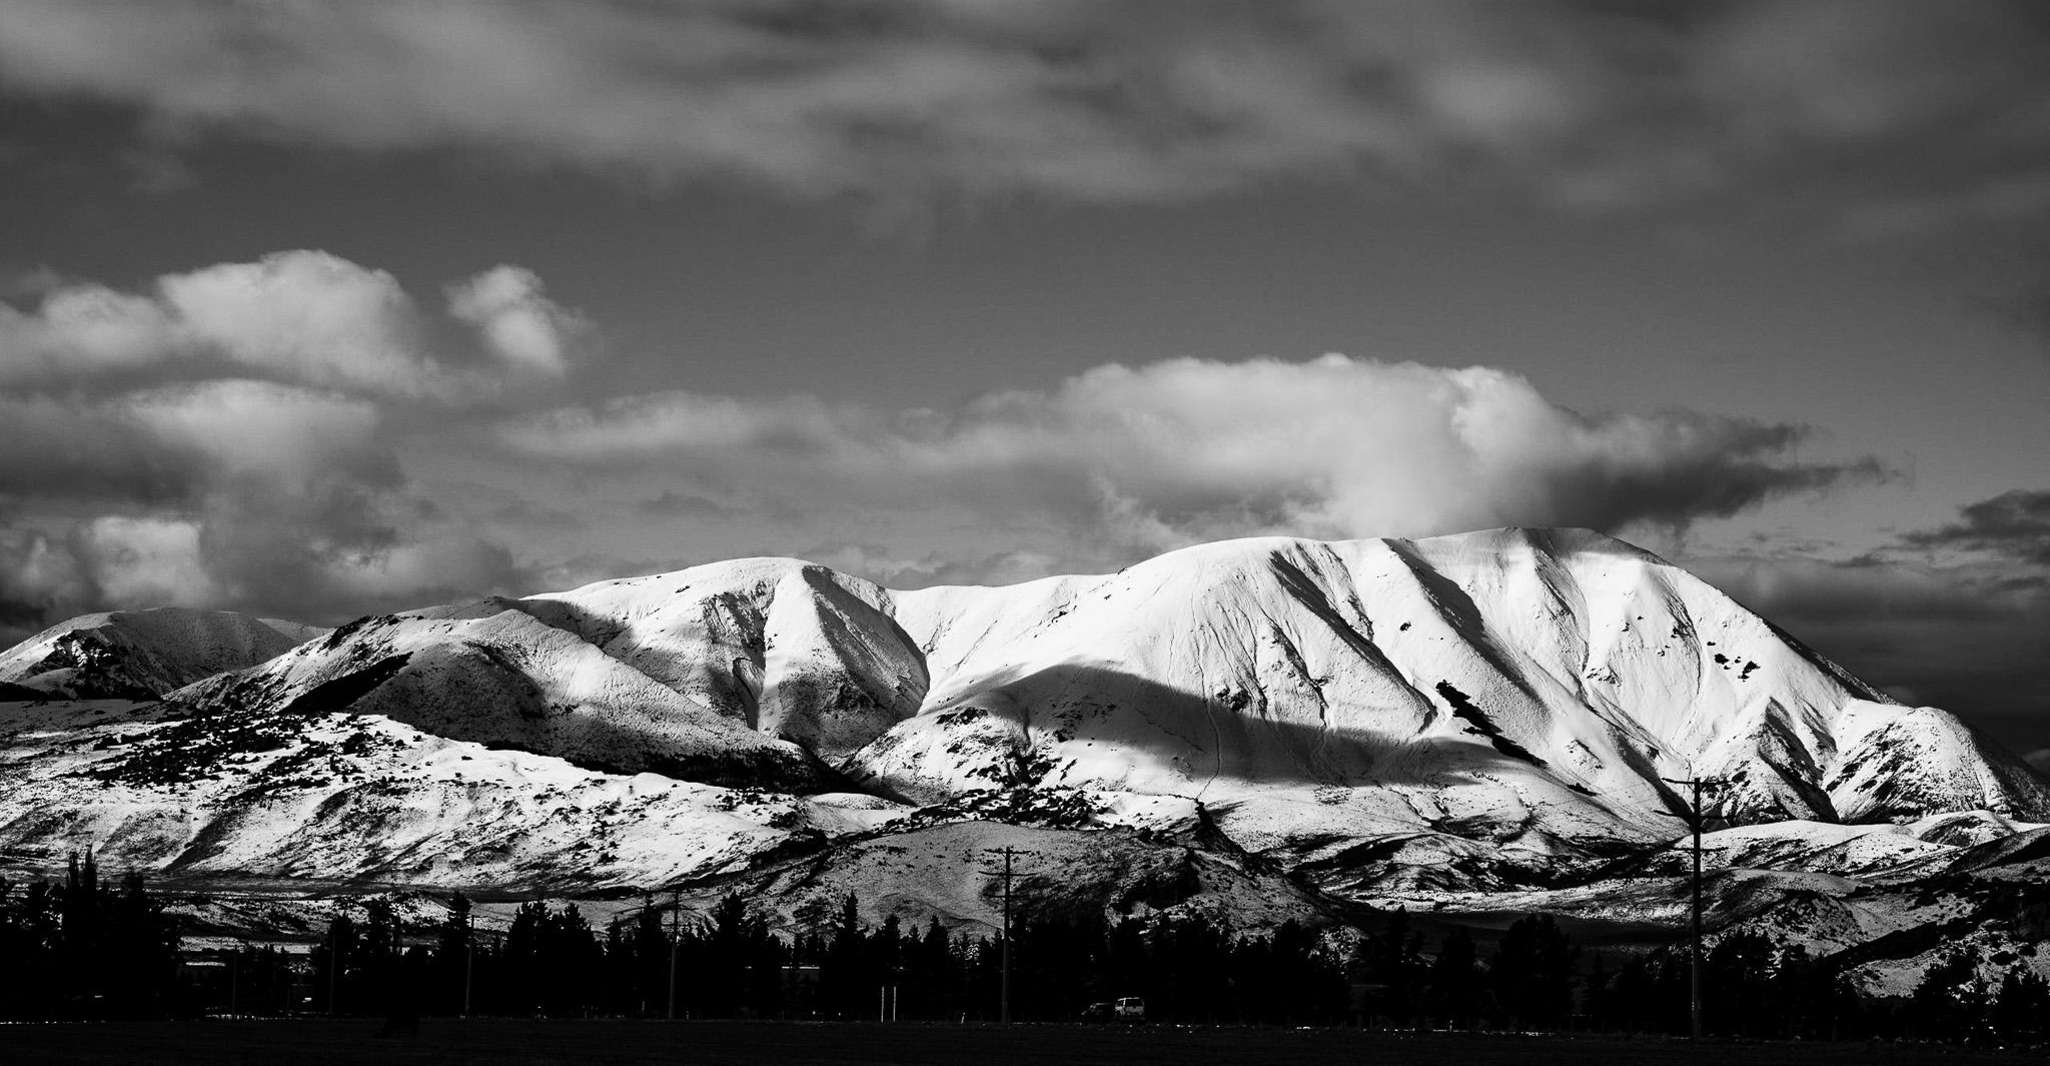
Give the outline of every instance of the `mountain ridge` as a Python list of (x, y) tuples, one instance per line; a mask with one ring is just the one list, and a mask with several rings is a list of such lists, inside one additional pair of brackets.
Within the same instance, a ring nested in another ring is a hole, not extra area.
[[(365, 618), (173, 690), (128, 733), (93, 734), (104, 751), (76, 770), (137, 788), (138, 811), (191, 792), (202, 811), (133, 856), (149, 865), (192, 854), (192, 833), (224, 856), (286, 855), (273, 838), (319, 830), (351, 809), (434, 824), (392, 830), (462, 855), (461, 823), (488, 816), (567, 818), (612, 827), (616, 815), (522, 798), (528, 757), (552, 760), (588, 795), (623, 795), (601, 781), (674, 780), (693, 803), (756, 805), (755, 829), (655, 862), (660, 832), (628, 827), (651, 878), (857, 824), (870, 831), (912, 809), (1007, 793), (1047, 797), (1024, 807), (1076, 812), (1086, 825), (1210, 826), (1248, 854), (1346, 893), (1402, 884), (1481, 889), (1550, 883), (1668, 839), (1679, 799), (1662, 779), (1695, 772), (1728, 780), (1721, 811), (1735, 823), (1901, 822), (1981, 808), (2004, 822), (2050, 821), (2050, 789), (2023, 764), (1942, 710), (1901, 707), (1725, 595), (1650, 552), (1591, 531), (1504, 529), (1416, 540), (1252, 538), (1188, 547), (1107, 574), (1055, 576), (1021, 584), (894, 590), (799, 559), (755, 558)], [(325, 731), (315, 750), (367, 745), (338, 784), (266, 768), (310, 759), (293, 730)], [(75, 824), (20, 788), (9, 802), (32, 816), (0, 820), (0, 844), (33, 842), (39, 825)], [(467, 798), (445, 766), (451, 745), (493, 766), (488, 804)], [(277, 793), (281, 781), (327, 798), (257, 816), (226, 806)], [(409, 815), (360, 782), (377, 779), (435, 809)], [(382, 877), (408, 868), (377, 846), (355, 849)], [(566, 843), (513, 865), (531, 871), (581, 852)], [(610, 862), (606, 878), (634, 882), (634, 863)], [(320, 860), (326, 874), (347, 875), (348, 860)]]

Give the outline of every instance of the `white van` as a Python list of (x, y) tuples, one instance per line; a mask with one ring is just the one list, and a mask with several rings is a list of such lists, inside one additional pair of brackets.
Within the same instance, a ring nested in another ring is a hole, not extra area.
[(1141, 1022), (1145, 1020), (1146, 1010), (1143, 998), (1139, 997), (1123, 997), (1116, 1000), (1114, 1006), (1114, 1015), (1119, 1021), (1132, 1022)]

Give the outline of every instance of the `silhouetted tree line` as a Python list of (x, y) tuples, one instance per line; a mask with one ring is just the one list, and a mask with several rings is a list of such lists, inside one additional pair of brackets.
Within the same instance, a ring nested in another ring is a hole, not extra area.
[[(297, 959), (268, 946), (180, 959), (177, 925), (133, 873), (114, 887), (87, 856), (72, 861), (63, 882), (0, 883), (0, 1016), (39, 1019), (150, 1017), (227, 1009), (251, 1015), (300, 1011), (381, 1017), (406, 1026), (420, 1015), (834, 1018), (926, 1020), (995, 1019), (1002, 984), (1000, 939), (953, 933), (932, 919), (919, 929), (892, 916), (871, 928), (854, 897), (800, 907), (789, 935), (778, 935), (736, 894), (699, 917), (653, 900), (598, 929), (574, 905), (522, 904), (502, 934), (475, 930), (467, 897), (454, 895), (438, 924), (407, 928), (389, 902), (375, 899), (336, 917), (311, 953)], [(1194, 1023), (1587, 1030), (1679, 1034), (1689, 1031), (1689, 953), (1682, 947), (1617, 957), (1584, 951), (1547, 915), (1517, 919), (1487, 952), (1456, 926), (1431, 944), (1403, 910), (1389, 911), (1345, 948), (1293, 922), (1250, 936), (1200, 916), (1108, 919), (1096, 913), (1027, 912), (1013, 924), (1012, 1017), (1022, 1020), (1074, 1020), (1089, 1004), (1135, 995), (1147, 1000), (1149, 1020)], [(1998, 980), (1982, 980), (1978, 957), (1959, 947), (1942, 955), (1908, 996), (1865, 996), (1801, 947), (1739, 933), (1722, 938), (1704, 954), (1705, 1022), (1710, 1034), (1751, 1038), (2041, 1041), (2050, 1038), (2050, 986), (2018, 958), (1993, 957)]]
[[(1264, 934), (1238, 935), (1222, 923), (1195, 916), (1107, 919), (1095, 914), (1026, 914), (1014, 925), (1012, 1016), (1020, 1020), (1074, 1020), (1091, 1004), (1130, 995), (1144, 997), (1151, 1020), (1205, 1024), (1360, 1025), (1684, 1034), (1689, 1029), (1689, 954), (1667, 947), (1617, 960), (1582, 951), (1549, 915), (1517, 919), (1487, 952), (1457, 926), (1432, 944), (1396, 909), (1344, 951), (1292, 921)], [(432, 942), (398, 953), (408, 971), (379, 956), (381, 940), (341, 917), (328, 939), (355, 953), (336, 984), (343, 1014), (388, 1011), (388, 995), (410, 989), (435, 1014), (470, 1012), (492, 1015), (824, 1018), (929, 1020), (994, 1019), (1001, 994), (1001, 942), (994, 937), (954, 934), (934, 920), (917, 929), (892, 916), (873, 928), (861, 922), (858, 899), (811, 903), (797, 912), (792, 936), (777, 935), (739, 896), (727, 896), (706, 917), (687, 917), (650, 899), (637, 911), (597, 930), (571, 905), (523, 904), (503, 937), (473, 931), (467, 901), (457, 896)], [(1703, 958), (1707, 1030), (1715, 1035), (1767, 1038), (2035, 1039), (2049, 1036), (2050, 987), (2016, 959), (2001, 982), (1982, 983), (1969, 953), (1946, 955), (1909, 997), (1863, 997), (1804, 950), (1748, 934), (1722, 938)], [(328, 955), (315, 951), (315, 973), (325, 975)]]
[[(1713, 1034), (1763, 1038), (1964, 1040), (1977, 1038), (2034, 1041), (2050, 1037), (2050, 985), (2017, 960), (1993, 959), (2008, 964), (2002, 980), (1990, 985), (1978, 978), (1978, 958), (1969, 949), (1956, 948), (1942, 955), (1908, 996), (1863, 996), (1799, 945), (1776, 945), (1760, 935), (1740, 934), (1726, 936), (1705, 952), (1703, 973), (1705, 1026)], [(1690, 956), (1686, 950), (1659, 949), (1631, 960), (1613, 975), (1602, 975), (1590, 983), (1592, 1019), (1598, 1027), (1674, 1033), (1686, 1031)]]
[(148, 893), (140, 877), (131, 873), (117, 887), (102, 880), (92, 854), (71, 857), (63, 884), (40, 881), (18, 884), (0, 878), (0, 1015), (16, 1018), (80, 1019), (153, 1017), (179, 1011), (178, 952), (180, 938), (174, 921), (163, 913), (163, 904)]
[[(333, 982), (339, 1013), (385, 1012), (387, 993), (426, 981), (428, 1010), (461, 1014), (466, 992), (471, 1013), (521, 1016), (772, 1017), (926, 1020), (991, 1019), (998, 1013), (1002, 979), (999, 939), (955, 934), (935, 920), (910, 928), (893, 915), (874, 928), (862, 922), (857, 898), (801, 907), (793, 936), (775, 935), (738, 895), (728, 895), (703, 918), (686, 917), (653, 901), (601, 929), (594, 928), (573, 905), (522, 904), (503, 936), (481, 933), (471, 926), (469, 900), (456, 896), (430, 947), (423, 945), (398, 954), (407, 964), (382, 955), (350, 919), (338, 918), (314, 956), (317, 988)], [(1155, 922), (1050, 915), (1016, 922), (1012, 947), (1013, 1018), (1070, 1021), (1092, 1002), (1130, 995), (1145, 996), (1154, 1018), (1207, 1022), (1339, 1023), (1346, 1019), (1348, 989), (1343, 961), (1320, 946), (1318, 935), (1290, 922), (1268, 935), (1238, 936), (1198, 918)]]

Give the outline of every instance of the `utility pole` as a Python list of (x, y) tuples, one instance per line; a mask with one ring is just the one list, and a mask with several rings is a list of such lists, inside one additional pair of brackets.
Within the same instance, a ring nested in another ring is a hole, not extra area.
[(1709, 816), (1702, 806), (1703, 787), (1718, 787), (1722, 782), (1698, 777), (1684, 779), (1662, 779), (1671, 784), (1683, 786), (1689, 790), (1686, 814), (1661, 813), (1683, 820), (1690, 828), (1692, 841), (1690, 994), (1690, 1017), (1691, 1039), (1698, 1042), (1703, 1036), (1702, 959), (1703, 896), (1701, 839), (1704, 825)]
[(1002, 856), (1003, 863), (1000, 870), (986, 869), (985, 873), (1001, 876), (1003, 888), (1002, 903), (1001, 976), (1000, 1022), (1008, 1025), (1010, 1021), (1011, 986), (1012, 900), (1015, 848), (1007, 845), (1000, 849), (994, 849), (993, 853)]

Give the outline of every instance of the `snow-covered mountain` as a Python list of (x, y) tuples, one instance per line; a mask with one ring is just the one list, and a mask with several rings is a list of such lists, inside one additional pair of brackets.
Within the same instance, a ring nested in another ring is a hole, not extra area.
[(152, 699), (208, 676), (261, 663), (325, 631), (289, 621), (259, 618), (231, 612), (169, 607), (88, 614), (66, 620), (0, 653), (0, 683), (56, 696), (85, 699)]
[(1367, 837), (1454, 856), (1475, 851), (1545, 869), (1618, 842), (1668, 838), (1677, 798), (1663, 779), (1700, 775), (1726, 781), (1720, 809), (1735, 820), (1902, 820), (1972, 808), (2035, 821), (2050, 817), (2050, 795), (2033, 772), (1941, 710), (1901, 708), (1705, 583), (1645, 552), (1593, 532), (1506, 530), (1414, 541), (1243, 540), (1184, 549), (1100, 578), (1060, 578), (1002, 590), (943, 588), (895, 595), (894, 615), (927, 651), (930, 690), (921, 711), (857, 752), (848, 766), (864, 783), (918, 800), (1001, 779), (1007, 783), (1118, 790), (1201, 800), (1239, 842), (1313, 864), (1341, 858)]
[[(900, 593), (796, 559), (745, 559), (518, 599), (495, 598), (360, 620), (292, 647), (250, 639), (227, 655), (224, 621), (146, 629), (128, 622), (119, 662), (157, 664), (131, 695), (190, 680), (161, 706), (8, 721), (15, 780), (0, 786), (0, 848), (49, 851), (59, 839), (123, 837), (126, 862), (186, 869), (456, 883), (650, 885), (879, 830), (920, 807), (1002, 818), (1020, 809), (1063, 826), (1116, 826), (1185, 835), (1198, 826), (1262, 865), (1341, 897), (1542, 887), (1662, 846), (1679, 833), (1670, 778), (1696, 774), (1725, 781), (1719, 809), (1736, 824), (1917, 823), (1947, 812), (1982, 811), (1996, 825), (2050, 820), (2050, 789), (2027, 767), (1939, 709), (1900, 707), (1703, 582), (1640, 549), (1591, 532), (1510, 529), (1423, 540), (1239, 540), (1178, 550), (1109, 575), (1057, 577), (1004, 588), (946, 587)], [(88, 813), (63, 781), (99, 779), (109, 795)], [(0, 663), (54, 663), (32, 640)], [(210, 674), (189, 648), (205, 647), (226, 673)]]

